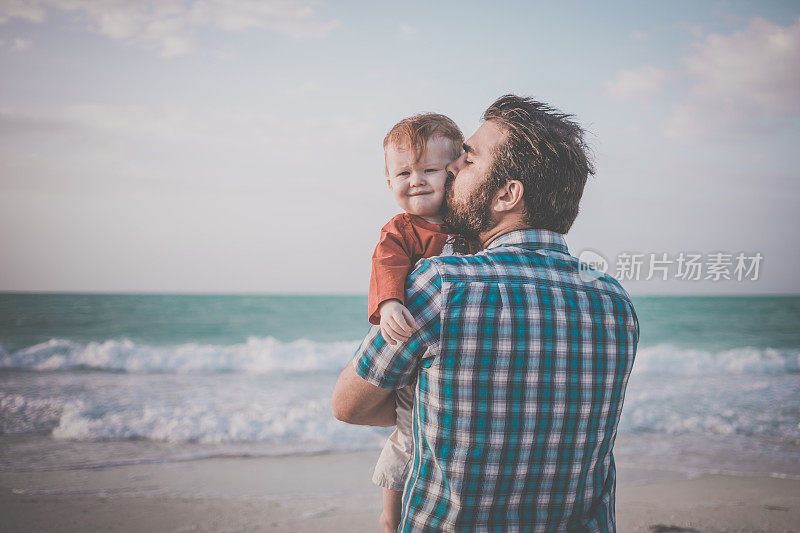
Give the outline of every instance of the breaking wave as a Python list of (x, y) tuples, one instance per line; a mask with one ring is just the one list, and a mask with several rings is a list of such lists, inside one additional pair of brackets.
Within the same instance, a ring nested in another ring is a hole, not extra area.
[(272, 337), (261, 338), (251, 337), (245, 343), (229, 345), (213, 345), (189, 343), (172, 346), (154, 346), (136, 343), (127, 339), (98, 342), (80, 343), (64, 339), (53, 339), (8, 354), (0, 346), (0, 369), (14, 369), (36, 371), (64, 371), (87, 370), (138, 373), (230, 373), (267, 374), (277, 372), (311, 372), (340, 371), (342, 365), (354, 352), (358, 346), (358, 342), (316, 342), (302, 339), (293, 342), (283, 343)]
[[(359, 341), (317, 342), (303, 339), (291, 342), (282, 342), (272, 337), (259, 338), (251, 337), (244, 343), (229, 345), (217, 345), (190, 343), (168, 346), (158, 346), (137, 343), (127, 339), (80, 343), (64, 339), (54, 339), (9, 353), (0, 346), (0, 369), (13, 369), (35, 371), (65, 371), (86, 370), (137, 373), (223, 373), (268, 374), (278, 372), (338, 372), (343, 364), (357, 349)], [(666, 344), (647, 347), (640, 347), (633, 368), (634, 374), (700, 375), (717, 374), (779, 374), (800, 372), (800, 350), (786, 350), (747, 347), (718, 351), (676, 347)]]

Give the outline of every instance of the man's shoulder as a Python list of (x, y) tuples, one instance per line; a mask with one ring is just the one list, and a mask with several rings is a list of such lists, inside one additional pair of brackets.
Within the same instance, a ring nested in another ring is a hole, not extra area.
[(434, 282), (440, 285), (442, 277), (441, 272), (442, 265), (440, 260), (449, 258), (452, 256), (437, 256), (429, 258), (423, 258), (417, 261), (414, 268), (408, 277), (408, 285), (413, 285), (417, 284)]
[(615, 294), (627, 302), (631, 303), (631, 297), (618, 280), (613, 276), (607, 273), (603, 273), (600, 277), (600, 279), (603, 283), (603, 288), (607, 291)]
[(440, 287), (442, 282), (448, 282), (484, 277), (493, 273), (492, 260), (479, 252), (479, 254), (457, 255), (441, 255), (422, 259), (416, 263), (416, 266), (409, 279), (414, 278), (426, 278), (436, 282)]
[(501, 248), (494, 248), (489, 250), (482, 250), (476, 254), (439, 256), (423, 260), (417, 263), (417, 269), (427, 273), (434, 271), (442, 281), (484, 281), (501, 283), (505, 282), (533, 284), (556, 285), (577, 290), (594, 291), (610, 293), (630, 302), (629, 294), (614, 277), (606, 273), (600, 273), (591, 279), (587, 279), (582, 274), (579, 259), (567, 253), (551, 252), (547, 250), (526, 251), (517, 249)]

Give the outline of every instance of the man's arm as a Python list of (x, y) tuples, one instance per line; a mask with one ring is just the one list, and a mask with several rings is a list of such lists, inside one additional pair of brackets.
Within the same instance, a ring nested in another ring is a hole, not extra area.
[(334, 418), (350, 424), (388, 427), (396, 425), (396, 407), (394, 391), (378, 387), (365, 380), (356, 373), (352, 362), (349, 362), (339, 376), (333, 393), (332, 404)]
[(388, 426), (396, 424), (394, 391), (415, 382), (423, 357), (432, 357), (438, 353), (441, 307), (441, 278), (436, 267), (427, 260), (422, 260), (409, 277), (406, 292), (406, 300), (409, 310), (414, 317), (418, 327), (407, 341), (391, 345), (383, 338), (379, 327), (372, 328), (360, 346), (354, 358), (345, 368), (340, 375), (335, 388), (332, 401), (333, 413), (337, 419), (354, 424)]

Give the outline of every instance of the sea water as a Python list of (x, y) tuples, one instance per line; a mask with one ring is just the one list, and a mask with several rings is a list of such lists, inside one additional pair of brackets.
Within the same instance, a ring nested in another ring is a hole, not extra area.
[[(353, 354), (367, 330), (365, 296), (277, 296), (0, 294), (0, 470), (102, 467), (117, 464), (177, 460), (220, 455), (263, 455), (378, 449), (389, 432), (385, 429), (349, 426), (332, 418), (330, 400), (335, 378)], [(641, 328), (641, 340), (626, 394), (616, 447), (618, 462), (696, 472), (716, 471), (800, 476), (800, 297), (634, 297)]]

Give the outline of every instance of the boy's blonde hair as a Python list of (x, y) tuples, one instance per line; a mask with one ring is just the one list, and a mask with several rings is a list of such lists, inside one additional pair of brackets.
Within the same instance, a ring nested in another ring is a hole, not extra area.
[(384, 152), (389, 145), (403, 149), (407, 147), (413, 150), (415, 163), (425, 151), (427, 141), (435, 137), (441, 137), (451, 142), (452, 148), (452, 158), (456, 159), (460, 155), (464, 141), (463, 134), (454, 121), (445, 115), (434, 113), (424, 113), (405, 118), (393, 126), (386, 135), (383, 142)]

